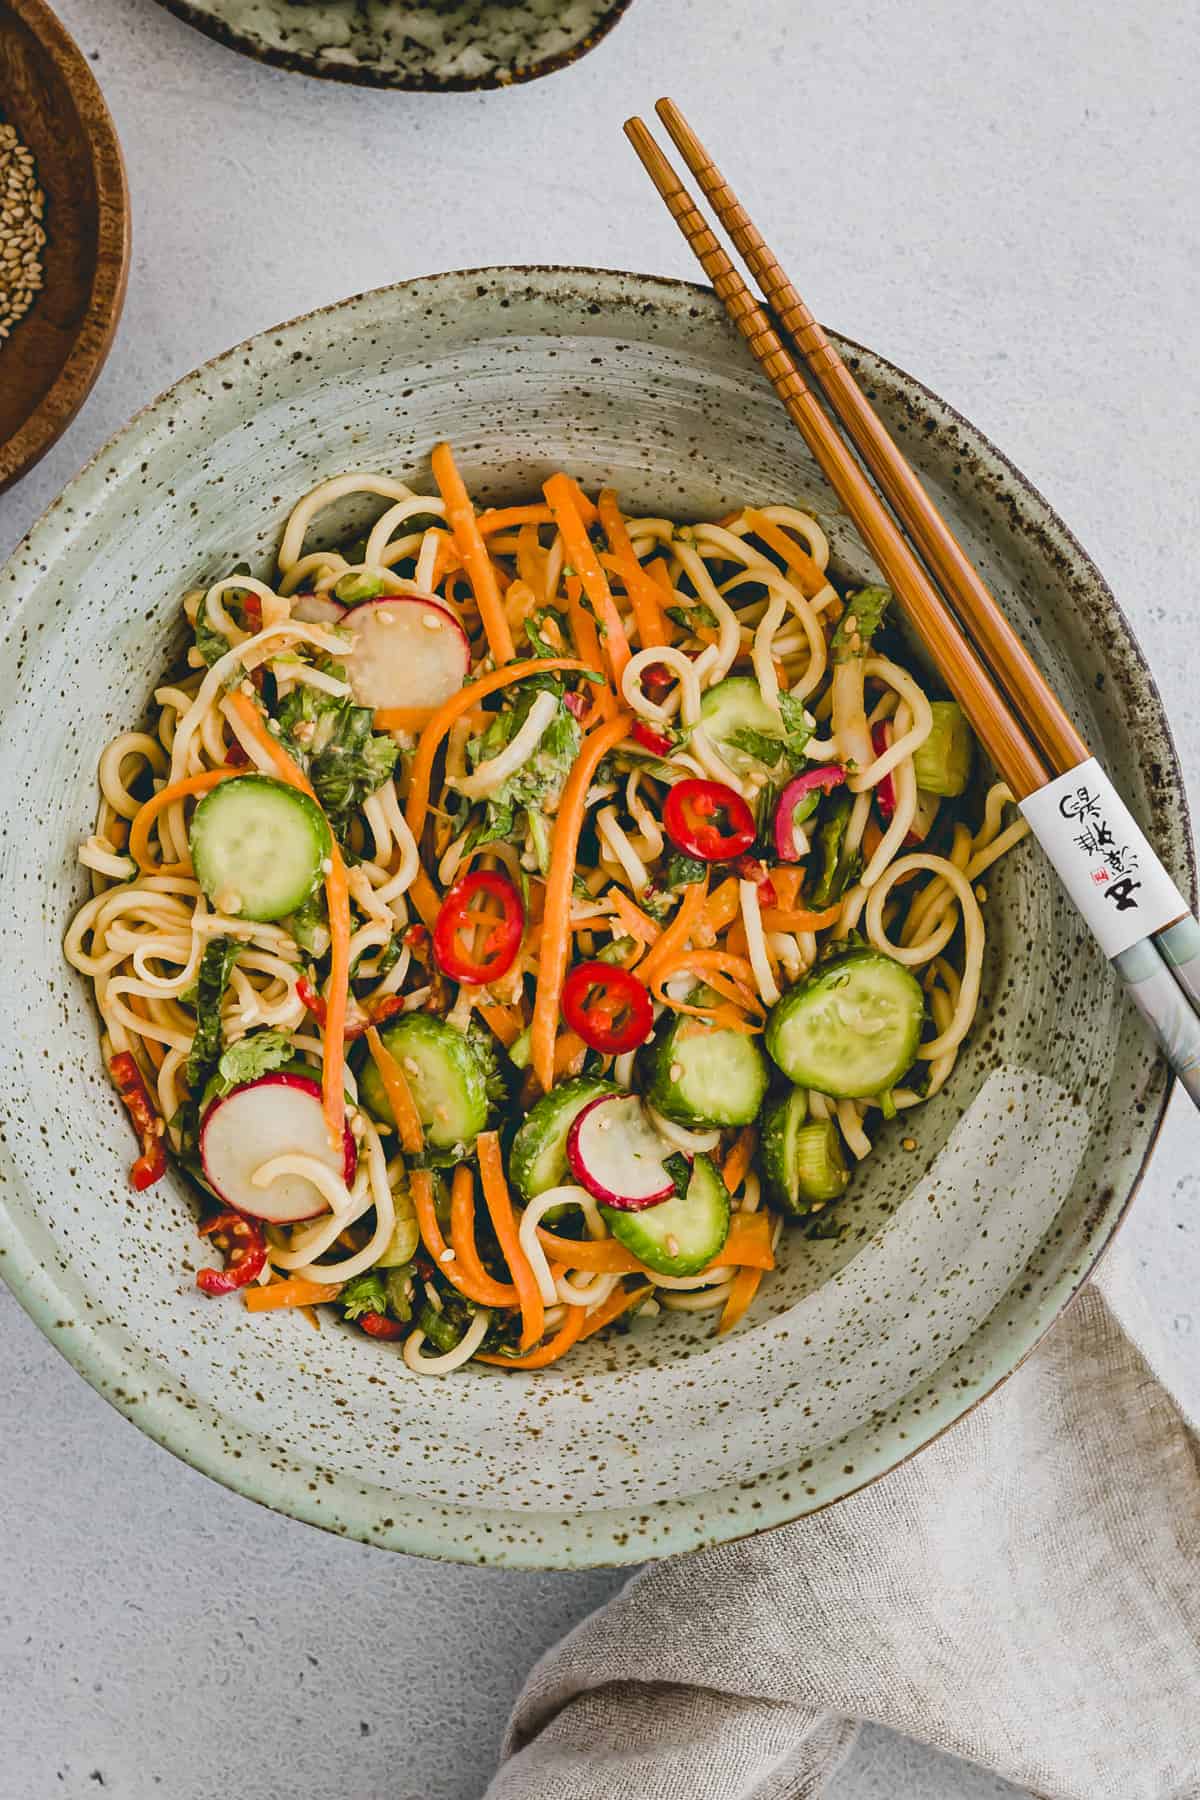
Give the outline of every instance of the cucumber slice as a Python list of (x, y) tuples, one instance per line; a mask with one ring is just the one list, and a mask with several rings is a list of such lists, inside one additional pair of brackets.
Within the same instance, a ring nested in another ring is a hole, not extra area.
[(794, 1167), (797, 1203), (787, 1210), (800, 1213), (811, 1211), (813, 1207), (839, 1199), (849, 1182), (850, 1176), (837, 1127), (831, 1119), (810, 1121), (796, 1132), (794, 1140)]
[(743, 1125), (756, 1119), (768, 1085), (768, 1065), (753, 1038), (733, 1031), (711, 1028), (685, 1014), (649, 1047), (647, 1100), (665, 1118), (689, 1127)]
[(807, 1093), (804, 1088), (795, 1087), (769, 1104), (763, 1115), (761, 1143), (764, 1175), (768, 1199), (780, 1210), (795, 1214), (806, 1210), (799, 1203), (796, 1142), (807, 1116)]
[(286, 783), (254, 773), (223, 782), (203, 796), (194, 810), (189, 830), (189, 845), (197, 881), (210, 901), (222, 911), (259, 922), (277, 921), (302, 906), (318, 885), (332, 849), (331, 833), (323, 812), (314, 800)]
[(508, 1175), (526, 1204), (547, 1189), (572, 1181), (567, 1154), (568, 1135), (577, 1115), (597, 1098), (620, 1091), (613, 1083), (589, 1077), (580, 1077), (561, 1084), (536, 1102), (516, 1133), (509, 1158)]
[(913, 754), (913, 767), (918, 789), (926, 793), (947, 797), (957, 797), (965, 791), (969, 781), (973, 759), (974, 737), (961, 708), (953, 701), (936, 701), (931, 703), (933, 722), (930, 734)]
[(786, 1076), (796, 1084), (839, 1098), (872, 1097), (895, 1085), (915, 1059), (925, 1013), (924, 996), (918, 981), (905, 966), (874, 950), (851, 949), (820, 966), (782, 997), (769, 1016), (765, 1036), (767, 1051)]
[[(707, 691), (702, 699), (701, 714), (708, 735), (729, 767), (739, 774), (775, 767), (784, 748), (783, 731), (780, 715), (764, 703), (756, 678), (744, 676), (726, 678)], [(779, 742), (779, 754), (769, 761), (736, 743), (737, 734), (744, 731), (754, 732), (757, 736)]]
[[(488, 1109), (485, 1068), (467, 1037), (453, 1026), (425, 1013), (405, 1014), (383, 1028), (380, 1037), (404, 1070), (430, 1148), (448, 1151), (460, 1145), (469, 1153), (487, 1121)], [(395, 1121), (376, 1066), (369, 1058), (359, 1076), (360, 1096), (373, 1117), (393, 1127)]]
[(623, 1211), (601, 1206), (602, 1213), (614, 1237), (655, 1272), (670, 1276), (686, 1276), (699, 1273), (718, 1256), (728, 1236), (730, 1220), (729, 1194), (714, 1163), (704, 1154), (696, 1155), (687, 1192), (639, 1211)]

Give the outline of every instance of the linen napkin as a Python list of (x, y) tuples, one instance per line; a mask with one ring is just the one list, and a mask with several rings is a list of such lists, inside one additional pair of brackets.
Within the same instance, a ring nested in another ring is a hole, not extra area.
[(996, 1394), (913, 1460), (862, 1492), (819, 1514), (760, 1537), (651, 1565), (535, 1666), (513, 1713), (502, 1766), (485, 1800), (797, 1800), (816, 1795), (850, 1749), (860, 1720), (872, 1720), (976, 1763), (1048, 1800), (1190, 1800), (1200, 1796), (1200, 1448), (1131, 1280), (1121, 1240), (1036, 1354)]

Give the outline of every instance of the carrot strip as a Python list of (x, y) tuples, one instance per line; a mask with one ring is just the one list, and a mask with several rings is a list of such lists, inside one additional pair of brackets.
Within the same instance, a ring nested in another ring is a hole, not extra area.
[(585, 1339), (600, 1331), (628, 1309), (643, 1299), (654, 1290), (647, 1286), (631, 1290), (616, 1289), (597, 1308), (587, 1314), (580, 1337)]
[(243, 767), (221, 767), (190, 776), (161, 789), (143, 804), (133, 820), (129, 834), (128, 851), (143, 872), (172, 876), (185, 876), (191, 873), (191, 863), (155, 864), (149, 853), (149, 834), (151, 825), (163, 810), (177, 800), (206, 792), (221, 782), (253, 771)]
[(699, 941), (713, 940), (740, 915), (740, 892), (738, 879), (731, 877), (722, 882), (709, 896), (698, 921), (695, 935)]
[(424, 1130), (408, 1082), (400, 1065), (382, 1040), (376, 1027), (372, 1025), (367, 1028), (365, 1036), (394, 1117), (402, 1148), (408, 1155), (420, 1155), (424, 1149)]
[(743, 515), (754, 534), (782, 557), (806, 597), (813, 598), (828, 584), (826, 575), (802, 547), (788, 534), (783, 532), (776, 524), (755, 508), (746, 508)]
[(555, 479), (561, 483), (564, 494), (569, 496), (585, 528), (589, 530), (598, 522), (598, 508), (585, 493), (575, 478), (561, 472)]
[(432, 451), (432, 470), (446, 508), (446, 517), (474, 595), (490, 651), (498, 667), (512, 662), (514, 648), (493, 565), (488, 555), (472, 504), (448, 443), (441, 442)]
[(762, 923), (765, 931), (794, 931), (815, 932), (825, 929), (836, 922), (841, 913), (841, 903), (819, 911), (814, 911), (804, 908), (785, 910), (774, 908), (762, 908)]
[(252, 1285), (242, 1290), (245, 1308), (251, 1312), (261, 1312), (290, 1307), (307, 1307), (335, 1300), (342, 1289), (339, 1283), (317, 1283), (294, 1276), (269, 1286)]
[(755, 982), (752, 966), (746, 958), (715, 950), (690, 950), (681, 952), (665, 964), (660, 963), (655, 970), (651, 985), (656, 989), (669, 974), (684, 968), (709, 975), (728, 976), (735, 988), (742, 990), (741, 995), (728, 992), (726, 987), (716, 982), (711, 983), (717, 991), (744, 1004), (750, 1002), (762, 1009), (755, 995)]
[(776, 895), (776, 905), (781, 909), (791, 909), (797, 906), (800, 892), (805, 876), (805, 870), (802, 864), (776, 864), (769, 867), (768, 876)]
[(656, 942), (661, 933), (661, 928), (620, 889), (614, 886), (606, 891), (605, 900), (610, 903), (626, 932), (647, 947)]
[(744, 1267), (739, 1269), (733, 1278), (715, 1335), (721, 1336), (732, 1330), (745, 1314), (754, 1298), (762, 1279), (762, 1271), (756, 1268)]
[(518, 526), (549, 524), (553, 522), (553, 514), (548, 506), (539, 504), (526, 504), (497, 509), (489, 509), (478, 515), (477, 522), (481, 535), (486, 536)]
[(454, 1249), (446, 1243), (437, 1217), (433, 1179), (430, 1171), (418, 1168), (409, 1173), (410, 1192), (423, 1246), (441, 1274), (463, 1295), (481, 1305), (499, 1304), (491, 1297), (495, 1285), (489, 1275), (483, 1283), (478, 1283), (459, 1259)]
[(459, 1267), (478, 1290), (482, 1303), (492, 1306), (512, 1308), (518, 1304), (518, 1293), (515, 1285), (502, 1283), (493, 1278), (482, 1263), (475, 1241), (475, 1205), (474, 1178), (469, 1164), (461, 1163), (455, 1169), (451, 1187), (451, 1244)]
[(703, 879), (687, 886), (676, 912), (646, 956), (639, 969), (639, 979), (647, 981), (662, 968), (668, 967), (677, 955), (685, 948), (703, 909), (707, 893), (707, 874)]
[(508, 1187), (497, 1132), (482, 1132), (477, 1141), (477, 1152), (485, 1200), (497, 1239), (515, 1284), (522, 1315), (523, 1327), (519, 1342), (521, 1350), (529, 1350), (538, 1342), (544, 1327), (544, 1305), (537, 1280), (521, 1245)]
[(510, 1048), (525, 1027), (520, 1013), (516, 1008), (490, 1002), (477, 1005), (476, 1009), (505, 1048)]
[[(345, 1127), (344, 1066), (346, 1021), (349, 989), (350, 907), (346, 868), (333, 833), (325, 882), (330, 934), (330, 974), (326, 999), (326, 1017), (322, 1031), (322, 1104), (329, 1141), (336, 1151), (341, 1148)], [(266, 730), (250, 697), (236, 690), (227, 695), (226, 704), (236, 715), (246, 732), (273, 765), (280, 779), (308, 795), (318, 805), (313, 789), (295, 761)]]
[(601, 759), (625, 737), (630, 723), (629, 715), (624, 713), (598, 726), (585, 737), (565, 785), (554, 828), (539, 955), (539, 967), (531, 1030), (531, 1065), (545, 1092), (553, 1085), (554, 1053), (560, 998), (570, 947), (570, 907), (574, 872), (588, 789)]
[(645, 572), (635, 552), (614, 491), (606, 488), (599, 496), (598, 507), (599, 517), (633, 609), (639, 639), (643, 648), (663, 644), (665, 640), (659, 587)]
[(881, 827), (874, 816), (869, 816), (862, 839), (862, 849), (865, 860), (869, 862), (882, 840), (883, 834)]
[(582, 1038), (569, 1029), (558, 1035), (555, 1042), (554, 1053), (554, 1073), (556, 1078), (564, 1075), (573, 1076), (580, 1073), (586, 1058), (588, 1047)]
[[(566, 583), (568, 625), (578, 654), (588, 666), (602, 673), (606, 667), (594, 618), (582, 605), (580, 584), (577, 578), (569, 578)], [(608, 718), (613, 715), (617, 702), (613, 683), (609, 678), (602, 687), (595, 690), (594, 695), (598, 716)]]
[(537, 524), (530, 523), (520, 526), (517, 535), (516, 563), (518, 576), (537, 592), (543, 585), (544, 554), (541, 550), (537, 533)]
[(621, 677), (630, 658), (628, 639), (609, 586), (593, 547), (567, 478), (556, 474), (543, 485), (543, 491), (553, 511), (563, 541), (566, 558), (577, 574), (598, 621), (604, 628), (606, 639), (605, 647), (616, 687), (620, 693)]
[(735, 1195), (744, 1180), (749, 1169), (757, 1143), (757, 1132), (755, 1126), (747, 1126), (741, 1132), (728, 1153), (722, 1166), (722, 1178), (731, 1196)]
[[(612, 1238), (576, 1240), (564, 1238), (539, 1225), (536, 1236), (548, 1257), (566, 1267), (590, 1273), (641, 1273), (653, 1281), (656, 1274)], [(733, 1214), (726, 1243), (706, 1267), (748, 1266), (771, 1270), (775, 1265), (770, 1240), (772, 1216), (765, 1212)]]
[(556, 1334), (537, 1348), (520, 1357), (508, 1357), (489, 1353), (477, 1356), (475, 1360), (494, 1366), (527, 1370), (541, 1369), (557, 1361), (570, 1350), (583, 1334), (584, 1307), (571, 1305), (567, 1307), (565, 1316)]

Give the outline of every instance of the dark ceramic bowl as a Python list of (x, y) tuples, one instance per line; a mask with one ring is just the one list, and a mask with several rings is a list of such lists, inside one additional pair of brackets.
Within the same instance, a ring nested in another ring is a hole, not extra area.
[(300, 73), (362, 85), (421, 91), (486, 89), (513, 85), (546, 76), (578, 60), (606, 36), (627, 10), (633, 0), (364, 0), (161, 0), (172, 12), (223, 44), (266, 63)]
[[(596, 1337), (559, 1368), (528, 1376), (471, 1367), (444, 1381), (412, 1378), (394, 1353), (349, 1331), (212, 1303), (194, 1289), (195, 1218), (182, 1184), (128, 1190), (129, 1129), (104, 1075), (88, 985), (63, 964), (60, 939), (80, 896), (74, 849), (93, 827), (97, 752), (142, 711), (168, 659), (182, 593), (245, 557), (266, 574), (293, 500), (335, 470), (380, 470), (427, 483), (429, 446), (450, 435), (479, 502), (515, 501), (560, 466), (590, 485), (613, 482), (631, 509), (711, 519), (739, 502), (800, 499), (822, 515), (842, 567), (866, 573), (865, 555), (795, 432), (709, 291), (641, 276), (584, 270), (504, 269), (442, 275), (369, 294), (263, 334), (179, 382), (106, 448), (35, 529), (0, 581), (0, 771), (5, 813), (0, 840), (0, 1021), (7, 1053), (0, 1061), (0, 1269), (46, 1333), (141, 1428), (226, 1484), (293, 1515), (391, 1548), (465, 1560), (566, 1566), (631, 1561), (746, 1533), (826, 1505), (913, 1454), (1007, 1377), (1085, 1281), (1127, 1208), (1155, 1139), (1168, 1090), (1163, 1065), (1033, 845), (1024, 844), (987, 875), (989, 939), (981, 1017), (948, 1086), (912, 1123), (916, 1155), (887, 1129), (842, 1205), (846, 1235), (819, 1244), (785, 1233), (780, 1264), (736, 1334), (714, 1341), (710, 1320), (673, 1312), (617, 1338)], [(1190, 882), (1187, 802), (1160, 702), (1136, 643), (1095, 566), (1038, 494), (979, 432), (918, 383), (865, 349), (844, 346), (860, 378), (1180, 880)]]

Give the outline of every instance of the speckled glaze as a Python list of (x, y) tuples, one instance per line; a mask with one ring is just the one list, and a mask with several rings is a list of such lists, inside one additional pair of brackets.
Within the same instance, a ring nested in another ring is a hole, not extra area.
[[(745, 1326), (718, 1344), (705, 1322), (681, 1313), (587, 1345), (561, 1369), (527, 1377), (473, 1368), (443, 1382), (410, 1377), (395, 1353), (329, 1323), (317, 1334), (292, 1315), (250, 1316), (196, 1293), (194, 1223), (183, 1186), (169, 1181), (139, 1196), (125, 1186), (132, 1140), (103, 1071), (87, 986), (61, 963), (60, 936), (81, 893), (73, 852), (93, 821), (96, 753), (115, 729), (139, 717), (174, 647), (180, 594), (245, 556), (264, 574), (290, 503), (323, 475), (358, 466), (427, 481), (430, 444), (451, 436), (477, 500), (514, 501), (560, 465), (590, 484), (613, 481), (630, 507), (710, 517), (743, 500), (801, 499), (822, 514), (843, 567), (870, 568), (803, 446), (707, 290), (597, 270), (456, 272), (379, 291), (265, 333), (188, 377), (136, 418), (61, 497), (0, 576), (0, 790), (3, 794), (0, 994), (8, 1055), (0, 1061), (0, 1268), (28, 1311), (89, 1380), (147, 1433), (219, 1480), (296, 1517), (394, 1549), (477, 1562), (563, 1566), (632, 1561), (742, 1534), (825, 1506), (918, 1450), (1012, 1372), (1088, 1275), (1128, 1205), (1157, 1132), (1166, 1076), (1098, 953), (1028, 844), (988, 874), (989, 950), (980, 1023), (946, 1091), (903, 1126), (920, 1140), (912, 1155), (888, 1127), (843, 1205), (849, 1228), (840, 1240), (811, 1244), (792, 1233)], [(1008, 606), (1179, 880), (1193, 884), (1182, 780), (1152, 681), (1103, 579), (1046, 504), (978, 432), (914, 381), (866, 350), (844, 349), (971, 554)]]
[(168, 9), (225, 45), (265, 62), (297, 72), (362, 85), (412, 90), (468, 90), (509, 86), (550, 74), (581, 58), (611, 30), (627, 10), (632, 0), (161, 0)]

